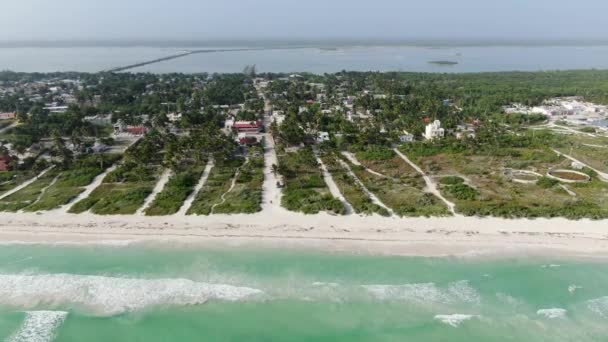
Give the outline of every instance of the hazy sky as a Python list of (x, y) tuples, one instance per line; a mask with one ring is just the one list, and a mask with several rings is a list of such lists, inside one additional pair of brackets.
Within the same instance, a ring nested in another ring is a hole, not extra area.
[(608, 12), (608, 0), (365, 0), (105, 0), (0, 0), (0, 40), (73, 39), (166, 39), (201, 40), (251, 38), (263, 39), (308, 38), (384, 38), (388, 39), (443, 38), (504, 38), (508, 39), (537, 38), (608, 38), (608, 23), (605, 17)]

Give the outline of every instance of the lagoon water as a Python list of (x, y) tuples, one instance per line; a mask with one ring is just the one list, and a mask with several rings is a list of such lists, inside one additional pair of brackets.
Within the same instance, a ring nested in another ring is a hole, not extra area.
[(558, 259), (426, 258), (369, 256), (281, 250), (175, 248), (156, 246), (104, 246), (97, 247), (4, 245), (0, 250), (0, 340), (16, 341), (293, 341), (603, 341), (608, 337), (608, 262)]
[[(133, 72), (167, 73), (176, 72), (187, 73), (210, 72), (241, 72), (246, 65), (255, 64), (259, 72), (296, 72), (331, 73), (343, 70), (358, 71), (462, 72), (525, 71), (608, 68), (608, 46), (476, 46), (426, 47), (404, 46), (349, 46), (332, 48), (272, 48), (248, 51), (219, 52), (199, 54), (148, 65), (129, 70)], [(0, 47), (0, 69), (27, 72), (43, 72), (66, 71), (95, 72), (151, 60), (189, 50), (210, 49), (215, 47), (195, 48), (112, 47), (19, 48), (13, 47)], [(457, 65), (440, 65), (429, 63), (431, 61), (454, 61)]]

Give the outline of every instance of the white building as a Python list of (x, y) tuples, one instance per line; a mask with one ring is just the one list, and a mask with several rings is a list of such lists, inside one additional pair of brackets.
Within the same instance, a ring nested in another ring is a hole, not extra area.
[(226, 121), (225, 119), (224, 127), (226, 131), (232, 131), (233, 127), (234, 127), (235, 121), (234, 119), (227, 119)]
[(414, 135), (404, 130), (402, 134), (399, 137), (400, 142), (403, 143), (409, 143), (414, 142), (415, 138)]
[(286, 116), (283, 111), (273, 111), (272, 115), (272, 119), (277, 125), (281, 125), (285, 120)]
[(574, 160), (571, 164), (571, 167), (572, 169), (580, 171), (584, 169), (585, 165), (579, 162), (574, 162)]
[(101, 126), (111, 125), (112, 123), (112, 114), (97, 114), (99, 115), (83, 117), (83, 120), (89, 122), (94, 125)]
[(458, 125), (456, 130), (455, 135), (457, 139), (462, 139), (467, 138), (472, 139), (476, 138), (476, 132), (474, 126), (470, 125)]
[(426, 126), (425, 133), (425, 138), (428, 140), (432, 140), (436, 138), (443, 138), (445, 135), (445, 129), (441, 127), (441, 123), (439, 120), (435, 120), (434, 122)]
[(181, 120), (182, 116), (182, 114), (180, 113), (170, 113), (168, 114), (167, 115), (167, 119), (171, 122), (175, 122)]
[(330, 141), (330, 136), (328, 132), (318, 132), (317, 138), (317, 142), (320, 143)]

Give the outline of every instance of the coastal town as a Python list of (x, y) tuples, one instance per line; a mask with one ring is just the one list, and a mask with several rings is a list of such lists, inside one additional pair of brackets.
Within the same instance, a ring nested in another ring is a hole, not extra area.
[(545, 96), (534, 105), (499, 100), (492, 104), (493, 112), (475, 107), (486, 98), (470, 99), (415, 79), (389, 74), (343, 73), (321, 76), (306, 74), (255, 74), (255, 67), (248, 67), (242, 74), (220, 75), (162, 75), (110, 73), (92, 74), (23, 74), (4, 72), (0, 74), (0, 211), (21, 213), (38, 212), (90, 213), (100, 215), (142, 215), (146, 216), (248, 214), (286, 210), (307, 214), (409, 217), (491, 216), (509, 218), (555, 217), (603, 219), (608, 217), (608, 107), (573, 93), (570, 97)]

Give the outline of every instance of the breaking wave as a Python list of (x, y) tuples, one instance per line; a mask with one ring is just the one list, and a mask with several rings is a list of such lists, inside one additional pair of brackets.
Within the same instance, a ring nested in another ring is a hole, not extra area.
[(587, 302), (587, 307), (593, 312), (603, 317), (608, 317), (608, 296), (604, 297), (603, 297), (590, 300)]
[(565, 318), (566, 316), (567, 311), (566, 309), (558, 308), (553, 308), (549, 309), (541, 309), (537, 311), (537, 315), (543, 316), (550, 319), (558, 319)]
[(448, 284), (447, 288), (440, 288), (434, 283), (405, 284), (403, 285), (365, 285), (363, 286), (371, 295), (380, 300), (402, 300), (423, 303), (431, 302), (447, 304), (459, 302), (472, 303), (477, 304), (481, 302), (479, 293), (471, 286), (468, 281), (464, 280)]
[(0, 275), (0, 303), (27, 309), (39, 307), (55, 307), (75, 306), (99, 315), (113, 315), (140, 310), (151, 306), (174, 305), (191, 305), (202, 304), (211, 299), (230, 301), (236, 301), (248, 299), (263, 294), (261, 290), (245, 287), (239, 287), (230, 285), (195, 282), (187, 279), (136, 279), (64, 274), (50, 274), (48, 275)]
[(59, 311), (33, 311), (29, 312), (26, 312), (26, 318), (21, 326), (12, 336), (7, 339), (7, 342), (49, 342), (54, 339), (56, 330), (64, 321), (68, 314), (67, 312)]
[(459, 327), (461, 323), (472, 319), (477, 317), (479, 317), (475, 315), (457, 314), (454, 314), (450, 315), (436, 315), (433, 319), (440, 321), (445, 324), (449, 325), (455, 328)]

